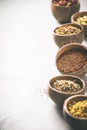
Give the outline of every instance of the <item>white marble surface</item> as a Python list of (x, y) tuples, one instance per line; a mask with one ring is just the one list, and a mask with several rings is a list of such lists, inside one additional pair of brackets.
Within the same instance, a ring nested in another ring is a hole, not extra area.
[[(50, 10), (50, 1), (43, 0), (45, 1), (35, 0), (37, 1), (31, 0), (0, 0), (0, 130), (49, 130), (53, 130), (53, 129), (57, 130), (61, 129), (62, 130), (73, 130), (69, 126), (65, 121), (61, 113), (56, 106), (49, 98), (45, 93), (49, 79), (56, 75), (60, 75), (55, 65), (55, 58), (58, 48), (55, 44), (52, 37), (52, 32), (55, 27), (59, 25), (53, 17)], [(81, 1), (81, 10), (86, 10), (87, 0)], [(86, 46), (87, 40), (86, 38), (82, 44)], [(86, 76), (82, 77), (86, 82)]]

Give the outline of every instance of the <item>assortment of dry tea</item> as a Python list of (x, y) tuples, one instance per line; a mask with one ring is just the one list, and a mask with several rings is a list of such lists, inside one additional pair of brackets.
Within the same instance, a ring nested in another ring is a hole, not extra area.
[[(80, 70), (80, 68), (82, 68), (86, 63), (87, 65), (87, 54), (84, 53), (76, 49), (75, 49), (68, 51), (61, 56), (58, 60), (57, 64), (57, 68), (58, 68), (60, 72), (65, 73), (67, 74), (72, 73), (76, 71)], [(73, 26), (75, 25), (69, 25), (65, 24), (62, 26), (60, 26), (56, 28), (54, 32), (59, 35), (71, 35), (79, 33), (81, 30), (80, 28)], [(71, 6), (75, 5), (80, 1), (76, 0), (52, 0), (52, 3), (60, 6)], [(78, 17), (76, 20), (78, 23), (86, 25), (87, 23), (87, 16), (81, 16), (83, 17)]]
[[(60, 56), (57, 60), (58, 60), (57, 63), (57, 68), (58, 68), (60, 72), (68, 74), (72, 73), (79, 70), (85, 65), (87, 64), (87, 53), (77, 49), (74, 49), (67, 51)], [(53, 89), (57, 90), (55, 91), (60, 91), (68, 94), (69, 93), (77, 92), (81, 90), (81, 88), (80, 84), (76, 83), (76, 81), (72, 81), (67, 79), (68, 80), (63, 80), (55, 79), (57, 80), (53, 81), (51, 85), (52, 85)], [(72, 116), (76, 117), (77, 118), (87, 118), (87, 100), (83, 100), (81, 101), (76, 101), (76, 102), (74, 101), (67, 106), (68, 110)], [(59, 35), (70, 35), (79, 33), (82, 30), (72, 25), (62, 25), (64, 26), (57, 27), (54, 32)], [(52, 3), (57, 5), (58, 6), (63, 6), (68, 7), (77, 5), (79, 1), (77, 0), (52, 0)], [(86, 26), (85, 25), (87, 26), (87, 16), (84, 15), (84, 16), (77, 17), (76, 21), (78, 25), (79, 24)]]

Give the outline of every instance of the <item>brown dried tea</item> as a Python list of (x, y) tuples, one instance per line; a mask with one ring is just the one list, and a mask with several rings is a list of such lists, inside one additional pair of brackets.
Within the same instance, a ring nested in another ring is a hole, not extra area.
[(81, 51), (82, 50), (73, 49), (71, 50), (69, 50), (62, 54), (57, 60), (57, 66), (59, 70), (60, 71), (64, 73), (68, 73), (66, 74), (71, 73), (77, 71), (82, 68), (86, 63), (87, 65), (87, 54), (86, 53)]

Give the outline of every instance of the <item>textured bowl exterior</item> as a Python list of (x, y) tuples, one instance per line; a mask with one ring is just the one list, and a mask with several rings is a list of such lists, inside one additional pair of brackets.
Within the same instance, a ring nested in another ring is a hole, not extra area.
[(79, 51), (79, 49), (83, 51), (87, 54), (87, 48), (82, 45), (78, 43), (70, 43), (72, 44), (65, 45), (62, 47), (60, 49), (57, 53), (56, 58), (56, 65), (57, 69), (61, 72), (59, 73), (66, 74), (73, 75), (81, 77), (82, 76), (86, 74), (87, 72), (87, 64), (86, 64), (80, 69), (71, 73), (64, 73), (59, 70), (57, 65), (58, 61), (58, 58), (64, 53), (69, 50), (76, 49), (78, 49)]
[(87, 129), (87, 118), (83, 119), (76, 118), (72, 116), (69, 112), (67, 108), (67, 105), (73, 101), (80, 101), (86, 99), (87, 101), (87, 96), (83, 95), (76, 95), (72, 96), (68, 98), (64, 101), (63, 110), (63, 115), (65, 119), (67, 122), (68, 124), (69, 122), (69, 126), (70, 125), (74, 128), (75, 127), (77, 129), (82, 130), (86, 129), (85, 130)]
[[(74, 23), (67, 23), (69, 24), (64, 24), (60, 26), (55, 28), (53, 32), (53, 37), (54, 41), (59, 48), (67, 44), (74, 43), (82, 43), (84, 39), (84, 30), (82, 26)], [(62, 27), (63, 26), (67, 25), (65, 26), (70, 25), (78, 28), (82, 30), (79, 32), (80, 33), (69, 35), (60, 35), (55, 33), (55, 31), (56, 29)]]
[[(87, 11), (83, 12), (78, 12), (72, 15), (71, 18), (71, 22), (73, 23), (77, 23), (76, 20), (78, 17), (87, 16)], [(87, 26), (86, 25), (82, 25), (84, 29), (85, 36), (87, 37)]]
[[(53, 78), (49, 81), (48, 88), (48, 92), (49, 96), (55, 104), (59, 106), (61, 109), (63, 106), (63, 104), (65, 100), (69, 97), (73, 95), (77, 95), (81, 94), (84, 95), (85, 91), (85, 82), (80, 78), (76, 76), (64, 75), (60, 75), (62, 76), (58, 76)], [(54, 81), (59, 79), (60, 80), (69, 80), (74, 81), (75, 79), (76, 83), (79, 83), (77, 84), (81, 85), (82, 89), (80, 91), (72, 93), (68, 93), (59, 91), (53, 88), (51, 84), (52, 84), (53, 80)]]
[(71, 18), (71, 17), (74, 13), (79, 12), (80, 8), (80, 1), (77, 5), (68, 7), (63, 6), (59, 6), (54, 4), (51, 2), (51, 10), (52, 14), (57, 21), (61, 23), (66, 23), (70, 22)]

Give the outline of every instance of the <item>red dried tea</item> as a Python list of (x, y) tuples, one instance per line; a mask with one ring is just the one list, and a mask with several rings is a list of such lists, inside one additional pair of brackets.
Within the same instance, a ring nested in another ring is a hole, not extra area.
[(56, 4), (60, 6), (67, 6), (67, 7), (76, 5), (77, 3), (78, 5), (78, 0), (52, 0), (52, 3)]

